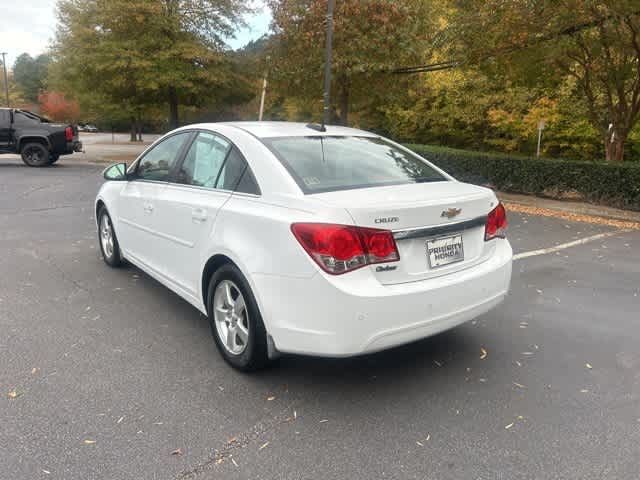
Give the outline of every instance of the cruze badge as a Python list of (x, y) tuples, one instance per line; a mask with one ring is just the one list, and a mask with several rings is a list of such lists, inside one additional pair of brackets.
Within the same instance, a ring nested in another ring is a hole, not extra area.
[(399, 217), (387, 217), (385, 218), (377, 218), (374, 220), (376, 224), (385, 223), (392, 223), (397, 222), (399, 221)]
[(450, 219), (455, 217), (459, 215), (461, 213), (461, 209), (459, 208), (450, 208), (441, 212), (441, 217), (445, 217)]

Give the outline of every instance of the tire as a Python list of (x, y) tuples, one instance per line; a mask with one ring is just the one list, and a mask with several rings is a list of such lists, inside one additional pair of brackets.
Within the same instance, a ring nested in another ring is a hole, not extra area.
[[(267, 352), (267, 334), (255, 298), (245, 278), (239, 270), (233, 264), (226, 264), (220, 268), (212, 275), (207, 292), (207, 310), (213, 337), (217, 347), (226, 362), (233, 367), (244, 372), (254, 371), (263, 368), (269, 364)], [(244, 303), (244, 310), (236, 310), (242, 307)]]
[(103, 259), (106, 264), (113, 268), (117, 268), (123, 265), (120, 249), (111, 218), (107, 212), (106, 208), (102, 207), (99, 212), (98, 217), (98, 239)]
[(50, 157), (49, 152), (45, 145), (38, 143), (28, 143), (22, 147), (21, 154), (22, 159), (25, 164), (31, 167), (43, 167), (49, 165)]
[(49, 165), (53, 165), (54, 164), (59, 160), (60, 156), (59, 154), (51, 154), (49, 158)]

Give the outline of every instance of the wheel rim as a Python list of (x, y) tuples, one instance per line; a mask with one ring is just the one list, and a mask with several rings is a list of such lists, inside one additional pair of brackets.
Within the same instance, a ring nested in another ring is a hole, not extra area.
[(32, 147), (27, 150), (26, 155), (26, 156), (30, 163), (39, 164), (37, 163), (42, 163), (44, 157), (41, 150), (35, 147)]
[(214, 293), (213, 305), (214, 309), (214, 320), (218, 336), (223, 346), (228, 352), (235, 355), (239, 355), (243, 353), (247, 347), (249, 339), (250, 331), (248, 314), (244, 298), (238, 287), (231, 280), (223, 280), (218, 285)]
[(106, 257), (110, 259), (113, 255), (114, 249), (114, 242), (113, 231), (111, 223), (109, 218), (106, 214), (102, 216), (100, 226), (100, 238), (102, 249)]

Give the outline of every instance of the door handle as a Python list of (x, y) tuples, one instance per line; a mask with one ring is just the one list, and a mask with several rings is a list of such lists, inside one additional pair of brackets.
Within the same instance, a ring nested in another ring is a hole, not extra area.
[(208, 218), (206, 210), (201, 208), (196, 208), (192, 210), (192, 219), (197, 222), (205, 222)]
[(149, 214), (153, 212), (154, 208), (155, 207), (151, 204), (149, 203), (145, 203), (143, 207), (145, 213), (149, 213)]

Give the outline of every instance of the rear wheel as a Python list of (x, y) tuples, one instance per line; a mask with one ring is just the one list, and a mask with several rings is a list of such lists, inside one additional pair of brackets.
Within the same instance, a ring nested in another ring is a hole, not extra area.
[(119, 245), (111, 219), (105, 207), (101, 208), (98, 217), (99, 233), (99, 243), (104, 261), (110, 266), (116, 268), (123, 264), (120, 253)]
[(235, 368), (244, 371), (252, 371), (262, 368), (268, 364), (266, 331), (256, 302), (247, 281), (239, 270), (234, 265), (226, 264), (214, 273), (209, 284), (207, 299), (207, 309), (213, 335), (215, 342), (225, 361)]
[(38, 143), (28, 143), (22, 148), (21, 155), (22, 159), (25, 164), (32, 167), (40, 167), (44, 166), (49, 165), (49, 152), (45, 145)]

